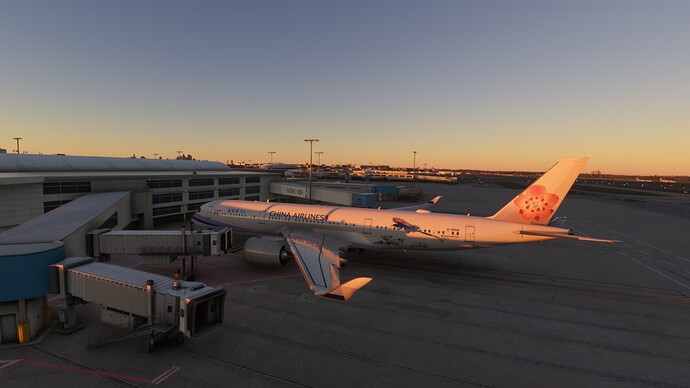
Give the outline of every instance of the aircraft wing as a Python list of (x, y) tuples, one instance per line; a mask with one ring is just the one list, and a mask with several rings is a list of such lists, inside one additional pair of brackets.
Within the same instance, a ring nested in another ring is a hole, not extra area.
[(620, 242), (617, 240), (600, 239), (582, 236), (573, 235), (562, 233), (548, 232), (528, 231), (519, 231), (520, 234), (529, 235), (557, 238), (573, 239), (583, 241), (597, 242), (608, 243), (613, 243)]
[(416, 205), (409, 206), (390, 209), (387, 210), (413, 211), (422, 210), (430, 207), (437, 203), (442, 197), (443, 196), (437, 196), (432, 199), (424, 203)]
[(350, 299), (359, 289), (367, 284), (372, 279), (364, 277), (354, 279), (341, 285), (338, 271), (343, 261), (339, 255), (339, 248), (345, 245), (324, 234), (298, 229), (289, 229), (282, 233), (303, 275), (311, 290), (318, 296), (330, 299), (345, 301)]

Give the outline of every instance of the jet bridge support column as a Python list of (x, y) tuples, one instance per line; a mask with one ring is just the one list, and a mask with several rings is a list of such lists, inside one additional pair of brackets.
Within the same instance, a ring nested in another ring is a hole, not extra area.
[(147, 300), (148, 316), (148, 326), (153, 325), (154, 321), (155, 304), (155, 297), (153, 284), (155, 282), (150, 279), (146, 281), (146, 290), (148, 298)]
[(58, 329), (57, 331), (63, 334), (70, 334), (81, 329), (83, 327), (77, 324), (77, 319), (75, 306), (77, 302), (75, 297), (70, 295), (62, 299), (63, 304), (62, 308), (59, 312), (59, 321), (63, 324), (62, 328)]
[[(77, 324), (76, 304), (81, 302), (81, 299), (72, 295), (67, 292), (67, 269), (92, 261), (92, 258), (82, 258), (66, 263), (60, 262), (62, 263), (54, 264), (58, 271), (58, 281), (59, 292), (63, 305), (59, 312), (59, 320), (63, 325), (63, 327), (55, 331), (65, 334), (70, 334), (79, 330), (83, 327)], [(58, 291), (53, 289), (53, 292)]]

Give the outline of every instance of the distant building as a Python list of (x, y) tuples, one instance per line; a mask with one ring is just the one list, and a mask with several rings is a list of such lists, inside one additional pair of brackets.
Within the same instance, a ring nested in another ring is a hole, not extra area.
[(388, 165), (384, 165), (378, 164), (376, 165), (372, 164), (368, 165), (362, 164), (364, 165), (360, 165), (359, 168), (365, 170), (391, 170), (391, 167)]
[(276, 163), (266, 163), (262, 165), (261, 166), (262, 169), (267, 170), (282, 170), (299, 169), (303, 167), (303, 166), (299, 164), (283, 163), (278, 162)]

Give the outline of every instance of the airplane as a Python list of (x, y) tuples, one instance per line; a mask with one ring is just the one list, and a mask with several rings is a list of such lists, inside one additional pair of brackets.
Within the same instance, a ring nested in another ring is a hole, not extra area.
[(284, 265), (294, 257), (309, 287), (317, 296), (343, 301), (349, 299), (372, 279), (367, 277), (356, 278), (341, 285), (339, 270), (346, 262), (340, 256), (341, 252), (366, 249), (453, 250), (484, 248), (510, 244), (535, 242), (560, 238), (595, 242), (612, 243), (617, 241), (575, 235), (572, 230), (564, 228), (564, 217), (552, 218), (588, 159), (587, 157), (561, 159), (538, 179), (492, 216), (486, 217), (437, 213), (426, 210), (438, 201), (439, 196), (424, 204), (395, 209), (371, 209), (331, 206), (231, 200), (217, 200), (205, 204), (192, 216), (195, 223), (208, 227), (228, 227), (261, 235), (247, 240), (244, 246), (244, 256), (249, 262), (265, 265)]

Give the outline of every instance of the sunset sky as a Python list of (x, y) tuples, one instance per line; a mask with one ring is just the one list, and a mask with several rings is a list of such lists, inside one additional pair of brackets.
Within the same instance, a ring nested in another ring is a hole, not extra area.
[(22, 137), (21, 149), (30, 153), (112, 156), (174, 157), (176, 149), (202, 160), (268, 162), (272, 150), (276, 161), (299, 163), (309, 160), (309, 145), (302, 139), (319, 138), (313, 150), (323, 152), (322, 163), (377, 163), (411, 167), (415, 149), (418, 165), (452, 168), (544, 170), (561, 157), (590, 156), (585, 171), (600, 170), (605, 173), (690, 175), (690, 1), (398, 1), (254, 1), (5, 1), (0, 1), (0, 148), (16, 149), (13, 137)]

